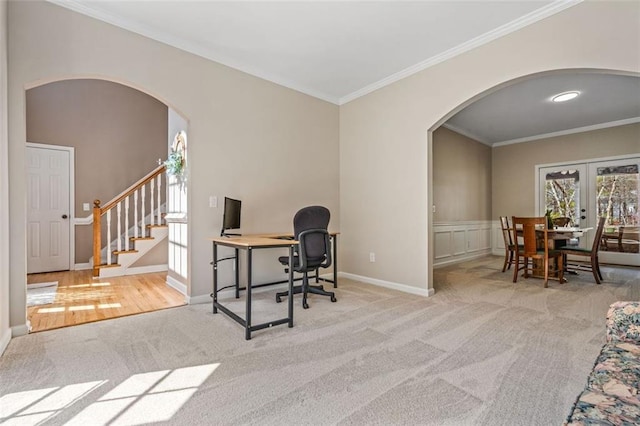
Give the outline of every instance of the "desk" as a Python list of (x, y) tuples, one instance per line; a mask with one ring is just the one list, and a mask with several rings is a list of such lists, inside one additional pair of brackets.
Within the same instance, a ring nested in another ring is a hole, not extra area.
[[(254, 249), (283, 248), (289, 248), (289, 263), (293, 264), (294, 247), (299, 243), (295, 240), (285, 239), (269, 238), (262, 236), (238, 236), (233, 238), (221, 237), (212, 238), (213, 248), (213, 313), (217, 315), (218, 309), (233, 319), (245, 328), (245, 340), (251, 340), (251, 332), (277, 325), (286, 324), (291, 328), (293, 324), (293, 269), (289, 267), (288, 288), (288, 314), (286, 318), (277, 319), (257, 325), (251, 324), (252, 272), (252, 253)], [(236, 272), (235, 276), (236, 298), (239, 298), (238, 275), (238, 250), (247, 250), (246, 272), (247, 276), (246, 309), (245, 318), (240, 317), (218, 301), (218, 283), (217, 270), (218, 264), (222, 259), (218, 259), (217, 252), (218, 246), (224, 246), (234, 248), (236, 252)]]

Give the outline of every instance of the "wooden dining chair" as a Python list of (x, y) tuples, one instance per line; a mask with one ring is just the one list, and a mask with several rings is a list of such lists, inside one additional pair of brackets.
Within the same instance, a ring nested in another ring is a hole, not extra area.
[[(603, 231), (606, 218), (602, 216), (599, 220), (591, 249), (586, 249), (575, 246), (566, 246), (560, 249), (564, 257), (563, 261), (566, 265), (567, 271), (591, 271), (597, 284), (600, 284), (603, 278), (599, 266), (598, 253), (602, 238)], [(569, 262), (566, 258), (567, 255), (590, 257), (590, 263), (583, 263)]]
[[(549, 247), (549, 241), (546, 217), (514, 217), (512, 219), (512, 226), (517, 239), (519, 235), (523, 241), (523, 245), (515, 244), (515, 264), (513, 282), (517, 282), (518, 272), (524, 270), (524, 279), (539, 274), (544, 278), (544, 287), (547, 288), (549, 277), (556, 276), (561, 284), (564, 280), (563, 273), (563, 254), (558, 250), (553, 249)], [(550, 264), (552, 259), (554, 260), (553, 265)], [(521, 258), (524, 263), (520, 264)]]
[(514, 243), (515, 239), (511, 228), (509, 225), (509, 221), (507, 216), (500, 216), (500, 221), (503, 238), (504, 242), (505, 250), (505, 257), (502, 272), (504, 272), (508, 269), (510, 269), (514, 261), (515, 253), (515, 247)]

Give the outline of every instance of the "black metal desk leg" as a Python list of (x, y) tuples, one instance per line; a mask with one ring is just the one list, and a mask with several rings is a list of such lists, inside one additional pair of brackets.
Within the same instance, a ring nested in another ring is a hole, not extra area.
[(237, 300), (240, 297), (239, 292), (239, 249), (235, 248), (235, 258), (234, 262), (235, 268), (235, 296)]
[(216, 242), (213, 242), (213, 259), (212, 263), (213, 267), (213, 294), (212, 292), (213, 300), (213, 314), (217, 314), (217, 296), (218, 292), (217, 287), (217, 247)]
[[(288, 293), (288, 319), (289, 317), (288, 327), (291, 328), (293, 327), (293, 269), (291, 266), (288, 268), (289, 272)], [(293, 261), (294, 257), (294, 247), (292, 244), (289, 248), (289, 261), (288, 265), (294, 265)]]
[(247, 250), (247, 274), (246, 309), (245, 339), (250, 341), (251, 337), (251, 312), (252, 282), (252, 249), (250, 246)]

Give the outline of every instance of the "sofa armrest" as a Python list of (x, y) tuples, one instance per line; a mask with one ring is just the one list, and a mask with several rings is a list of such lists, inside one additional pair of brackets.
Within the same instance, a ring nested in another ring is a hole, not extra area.
[(616, 302), (611, 305), (607, 314), (607, 342), (615, 341), (628, 342), (640, 344), (640, 302)]

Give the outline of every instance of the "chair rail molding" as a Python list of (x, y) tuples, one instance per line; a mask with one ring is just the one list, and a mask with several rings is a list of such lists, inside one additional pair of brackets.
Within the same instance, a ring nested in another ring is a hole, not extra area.
[(486, 221), (433, 222), (434, 233), (434, 267), (439, 267), (480, 257), (494, 253), (496, 238), (495, 228), (499, 230), (498, 222), (489, 220)]

